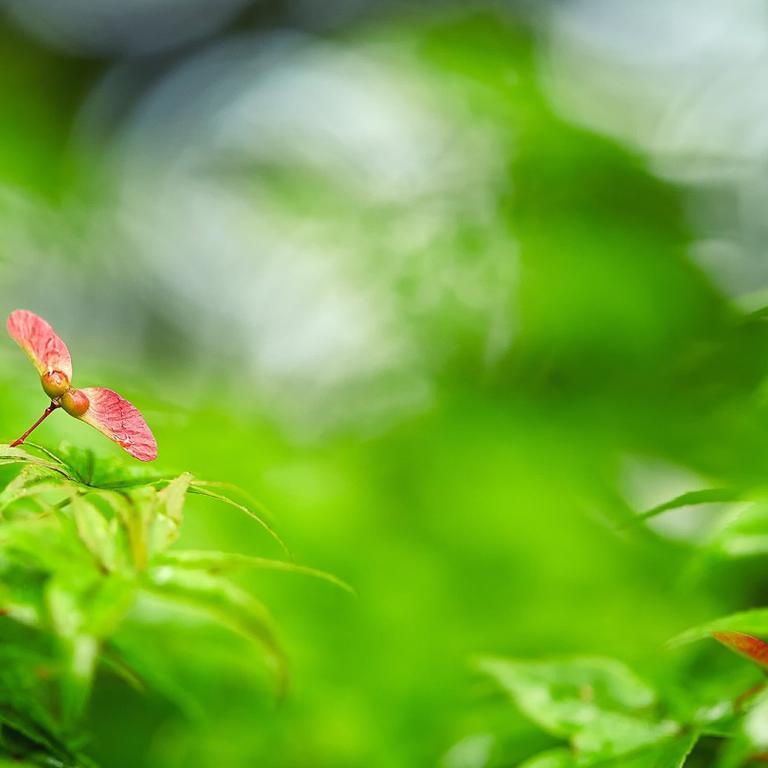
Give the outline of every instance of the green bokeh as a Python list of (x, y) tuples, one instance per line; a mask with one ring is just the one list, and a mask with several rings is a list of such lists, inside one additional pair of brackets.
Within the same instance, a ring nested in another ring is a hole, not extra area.
[[(105, 670), (99, 680), (89, 716), (94, 757), (109, 768), (323, 767), (436, 765), (452, 744), (473, 733), (503, 733), (513, 762), (548, 746), (471, 666), (474, 655), (540, 656), (570, 652), (603, 653), (628, 661), (653, 681), (668, 684), (714, 651), (667, 651), (665, 641), (686, 627), (721, 613), (758, 604), (765, 591), (755, 563), (696, 570), (689, 546), (627, 525), (629, 510), (621, 473), (628, 458), (638, 457), (687, 468), (719, 483), (762, 484), (768, 469), (768, 414), (764, 393), (768, 340), (764, 320), (744, 318), (686, 255), (691, 238), (680, 191), (653, 178), (628, 151), (559, 119), (540, 92), (535, 65), (536, 39), (519, 18), (451, 12), (418, 19), (405, 12), (344, 30), (340, 38), (408, 46), (435, 86), (462, 96), (477, 119), (491, 122), (507, 144), (490, 233), (470, 220), (451, 243), (471, 263), (492, 246), (519, 255), (519, 281), (508, 319), (517, 328), (513, 344), (499, 359), (487, 364), (477, 326), (457, 309), (425, 319), (410, 318), (412, 336), (451, 347), (429, 371), (435, 394), (429, 405), (368, 432), (347, 427), (299, 440), (261, 405), (238, 396), (238, 368), (209, 370), (191, 397), (184, 386), (186, 373), (173, 331), (147, 334), (147, 355), (140, 369), (125, 367), (125, 389), (155, 426), (163, 466), (238, 484), (269, 507), (298, 561), (330, 571), (355, 586), (356, 598), (297, 575), (260, 575), (243, 578), (273, 609), (290, 662), (292, 682), (287, 699), (276, 702), (258, 653), (216, 629), (182, 623), (142, 639), (189, 703), (184, 713), (170, 695), (136, 692)], [(82, 167), (97, 175), (101, 148), (85, 159), (67, 143), (81, 99), (108, 64), (81, 60), (34, 46), (10, 26), (1, 30), (4, 54), (0, 182), (58, 206), (80, 193)], [(187, 547), (279, 554), (251, 521), (206, 500), (190, 500), (182, 540)], [(5, 439), (22, 430), (44, 405), (31, 370), (7, 342), (0, 389)], [(40, 432), (40, 441), (81, 440), (103, 452), (112, 450), (97, 436), (57, 415)], [(113, 374), (117, 360), (82, 363), (92, 379)], [(282, 194), (299, 209), (305, 202), (301, 176)], [(9, 290), (2, 296), (5, 309), (27, 305), (28, 297)], [(87, 282), (88, 259), (70, 265)]]

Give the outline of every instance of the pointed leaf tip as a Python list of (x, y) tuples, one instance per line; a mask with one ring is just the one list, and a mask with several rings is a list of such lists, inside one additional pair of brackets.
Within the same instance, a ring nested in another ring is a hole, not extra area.
[(763, 667), (768, 667), (768, 643), (756, 637), (745, 633), (733, 631), (717, 631), (712, 633), (712, 637), (736, 653), (753, 661)]
[(142, 461), (153, 461), (157, 456), (157, 444), (153, 434), (139, 411), (128, 401), (112, 390), (100, 387), (80, 389), (88, 398), (89, 406), (85, 413), (78, 417), (98, 430), (125, 449), (129, 454)]
[(71, 380), (72, 376), (72, 366), (70, 354), (65, 343), (55, 332), (49, 323), (34, 313), (27, 310), (18, 309), (9, 314), (6, 325), (9, 334), (25, 352), (41, 376), (50, 371), (59, 371), (63, 373)]

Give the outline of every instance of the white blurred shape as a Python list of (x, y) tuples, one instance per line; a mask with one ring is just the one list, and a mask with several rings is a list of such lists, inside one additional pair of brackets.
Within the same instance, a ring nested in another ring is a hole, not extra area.
[[(620, 478), (620, 486), (630, 506), (640, 513), (645, 512), (686, 493), (711, 487), (705, 480), (686, 468), (663, 461), (637, 456), (627, 456), (622, 464)], [(658, 533), (671, 539), (687, 541), (700, 541), (704, 539), (714, 520), (722, 510), (723, 504), (690, 505), (670, 510), (650, 519), (647, 524)]]
[[(472, 316), (496, 354), (512, 337), (503, 315), (515, 286), (516, 258), (513, 243), (503, 250), (493, 207), (503, 169), (495, 130), (465, 111), (462, 102), (435, 96), (414, 66), (367, 53), (286, 36), (267, 42), (240, 38), (196, 57), (165, 80), (140, 104), (114, 152), (119, 183), (118, 210), (122, 229), (130, 236), (148, 292), (156, 294), (161, 311), (184, 318), (184, 328), (211, 360), (226, 354), (274, 409), (320, 426), (422, 407), (429, 397), (429, 370), (452, 340), (435, 334), (428, 321), (459, 305)], [(488, 254), (471, 259), (451, 241), (456, 228), (469, 224), (488, 230)]]
[(11, 17), (28, 32), (51, 46), (72, 52), (112, 56), (134, 55), (158, 52), (203, 38), (225, 26), (250, 0), (118, 0), (4, 0), (3, 4)]
[[(735, 297), (768, 286), (768, 271), (764, 254), (764, 213), (768, 200), (763, 179), (768, 159), (768, 6), (761, 0), (744, 0), (734, 3), (711, 0), (574, 0), (550, 5), (541, 65), (544, 83), (557, 108), (572, 121), (614, 137), (646, 155), (653, 170), (662, 177), (693, 189), (694, 220), (707, 243), (696, 247), (692, 255)], [(713, 222), (695, 210), (702, 201), (699, 190), (719, 190), (718, 209), (732, 211), (730, 217)], [(718, 242), (716, 253), (708, 243)]]
[(731, 170), (731, 164), (768, 151), (768, 96), (764, 86), (768, 77), (768, 7), (760, 0), (726, 3), (715, 0), (648, 0), (640, 4), (629, 0), (577, 0), (553, 6), (546, 57), (546, 82), (556, 103), (569, 117), (593, 128), (606, 131), (651, 153), (674, 177), (683, 174), (693, 179), (720, 178)]
[(469, 735), (454, 745), (443, 758), (441, 764), (442, 768), (484, 768), (490, 764), (493, 748), (496, 740), (492, 734), (484, 733)]
[(763, 693), (758, 698), (757, 702), (749, 709), (744, 718), (743, 730), (748, 740), (749, 746), (756, 750), (765, 750), (768, 746), (768, 697)]

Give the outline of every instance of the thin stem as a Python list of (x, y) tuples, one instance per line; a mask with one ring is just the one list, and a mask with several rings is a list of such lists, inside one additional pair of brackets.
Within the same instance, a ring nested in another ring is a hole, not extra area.
[(16, 440), (10, 444), (10, 447), (15, 447), (22, 444), (25, 440), (55, 409), (60, 408), (60, 405), (52, 400), (50, 404), (45, 410), (40, 418)]

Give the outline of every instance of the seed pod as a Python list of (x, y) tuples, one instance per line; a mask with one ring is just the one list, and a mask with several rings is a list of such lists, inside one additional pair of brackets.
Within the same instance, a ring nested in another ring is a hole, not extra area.
[(55, 370), (51, 370), (41, 376), (41, 380), (42, 388), (51, 400), (56, 400), (64, 394), (70, 387), (69, 377), (61, 371)]
[(140, 412), (129, 402), (112, 390), (101, 387), (78, 389), (71, 388), (72, 374), (72, 362), (67, 346), (44, 319), (27, 310), (14, 310), (8, 317), (7, 328), (10, 335), (26, 353), (40, 375), (43, 388), (52, 401), (41, 418), (17, 440), (10, 444), (15, 447), (22, 444), (31, 432), (38, 427), (49, 414), (60, 407), (73, 417), (81, 419), (121, 446), (131, 455), (140, 461), (153, 461), (157, 456), (157, 443), (149, 427)]
[(88, 411), (90, 404), (89, 400), (85, 393), (81, 390), (75, 389), (70, 389), (61, 396), (60, 404), (67, 413), (75, 417), (81, 417)]

